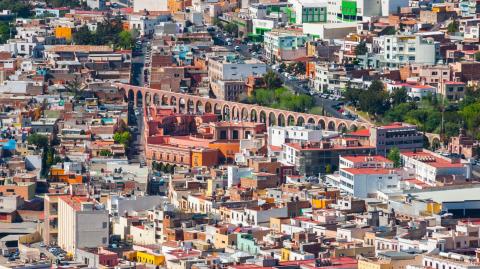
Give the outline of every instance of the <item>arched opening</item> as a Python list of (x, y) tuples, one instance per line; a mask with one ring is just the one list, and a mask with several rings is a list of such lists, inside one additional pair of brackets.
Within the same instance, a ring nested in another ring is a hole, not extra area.
[(188, 99), (187, 104), (187, 111), (189, 114), (193, 114), (194, 112), (195, 106), (194, 108), (194, 103), (192, 99)]
[(433, 138), (431, 145), (431, 150), (436, 151), (434, 150), (438, 150), (441, 146), (441, 144), (440, 139), (439, 139), (435, 137), (436, 138)]
[(351, 124), (350, 127), (350, 131), (353, 132), (357, 131), (358, 129), (358, 128), (355, 124)]
[(347, 131), (347, 127), (345, 123), (343, 122), (339, 124), (338, 127), (338, 132), (345, 133)]
[(146, 106), (150, 106), (151, 105), (151, 101), (152, 97), (151, 98), (151, 93), (147, 91), (145, 94), (145, 104)]
[(196, 110), (197, 114), (203, 114), (205, 113), (205, 109), (203, 103), (199, 100), (198, 102), (197, 100), (196, 106)]
[(221, 117), (222, 113), (222, 112), (220, 104), (216, 103), (215, 102), (214, 109), (214, 114), (216, 115), (220, 115)]
[(153, 104), (156, 106), (160, 105), (160, 100), (159, 95), (155, 93), (153, 96)]
[(170, 106), (176, 106), (177, 102), (176, 101), (176, 97), (174, 96), (173, 95), (170, 99)]
[(266, 115), (265, 111), (261, 110), (263, 111), (260, 111), (260, 116), (259, 114), (260, 122), (261, 123), (266, 123)]
[(247, 108), (242, 108), (241, 113), (241, 120), (244, 121), (248, 122), (249, 121), (249, 117)]
[(164, 105), (168, 105), (168, 96), (167, 95), (163, 95), (161, 100), (161, 104)]
[(318, 122), (318, 127), (319, 125), (321, 129), (324, 130), (325, 130), (326, 126), (326, 124), (324, 120), (322, 119), (321, 118)]
[(222, 119), (225, 121), (229, 121), (231, 117), (230, 113), (230, 109), (228, 105), (225, 105), (222, 110)]
[(134, 91), (130, 89), (128, 92), (128, 102), (133, 105), (135, 99), (135, 95)]
[(179, 113), (181, 114), (185, 114), (186, 103), (185, 99), (181, 97), (180, 99), (179, 97)]
[(138, 107), (142, 107), (143, 105), (143, 98), (142, 93), (141, 91), (137, 91), (137, 101), (136, 106)]
[(309, 118), (307, 122), (309, 124), (314, 125), (315, 123), (315, 122), (314, 118)]
[(336, 128), (335, 123), (334, 121), (330, 121), (328, 124), (328, 130), (331, 131), (335, 131), (335, 126)]
[(301, 116), (297, 118), (297, 122), (296, 125), (299, 126), (304, 126), (305, 124), (305, 119)]
[(212, 113), (212, 106), (210, 102), (206, 102), (205, 105), (205, 113)]
[(293, 115), (288, 115), (287, 120), (287, 125), (290, 126), (295, 126), (295, 117), (294, 119)]
[(277, 125), (276, 118), (275, 114), (272, 112), (270, 112), (268, 118), (268, 124), (269, 126), (273, 126)]
[(234, 120), (239, 120), (239, 110), (237, 106), (233, 106), (232, 108), (231, 119)]
[(286, 124), (285, 120), (285, 116), (284, 115), (280, 113), (278, 116), (278, 120), (277, 122), (278, 126), (285, 126)]
[(258, 118), (257, 111), (253, 109), (253, 110), (250, 111), (250, 121), (253, 122), (258, 122)]

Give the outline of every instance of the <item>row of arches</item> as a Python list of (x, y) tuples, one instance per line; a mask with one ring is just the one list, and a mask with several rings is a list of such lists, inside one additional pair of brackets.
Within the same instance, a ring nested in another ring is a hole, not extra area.
[(154, 105), (162, 105), (173, 106), (175, 113), (188, 114), (202, 114), (206, 113), (218, 115), (225, 121), (239, 121), (264, 123), (270, 126), (278, 125), (279, 126), (303, 126), (307, 124), (317, 125), (321, 128), (325, 130), (345, 132), (348, 131), (354, 131), (362, 126), (355, 123), (344, 121), (338, 122), (338, 119), (326, 119), (323, 117), (318, 120), (318, 116), (285, 111), (273, 111), (267, 108), (242, 104), (238, 103), (238, 105), (220, 100), (204, 100), (188, 96), (184, 97), (180, 97), (170, 94), (163, 94), (154, 93), (153, 95), (148, 91), (144, 94), (139, 90), (135, 92), (131, 88), (128, 92), (128, 101), (133, 103), (138, 107), (143, 105), (147, 106)]

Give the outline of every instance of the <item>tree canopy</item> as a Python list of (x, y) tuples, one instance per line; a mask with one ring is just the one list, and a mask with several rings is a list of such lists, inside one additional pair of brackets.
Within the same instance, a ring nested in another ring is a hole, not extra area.
[(76, 30), (73, 34), (73, 40), (75, 44), (82, 45), (108, 45), (112, 46), (117, 49), (131, 49), (134, 43), (134, 33), (123, 29), (122, 22), (120, 18), (106, 18), (105, 20), (97, 24), (97, 28), (96, 31), (92, 31), (85, 25)]
[(388, 159), (394, 163), (394, 167), (397, 168), (401, 166), (401, 162), (400, 151), (398, 147), (393, 147), (393, 148), (389, 150), (387, 157)]
[(30, 134), (27, 138), (27, 141), (28, 143), (36, 146), (39, 148), (44, 148), (48, 146), (49, 144), (49, 140), (47, 136), (41, 134), (33, 133), (34, 134)]
[(249, 97), (249, 102), (257, 104), (264, 106), (298, 112), (306, 112), (315, 105), (315, 100), (311, 96), (304, 94), (300, 94), (296, 95), (287, 89), (283, 87), (272, 89), (259, 89), (255, 90), (253, 96)]

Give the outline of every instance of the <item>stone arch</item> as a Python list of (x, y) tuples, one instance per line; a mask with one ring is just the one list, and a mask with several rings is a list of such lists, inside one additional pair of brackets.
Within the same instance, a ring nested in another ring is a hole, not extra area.
[(277, 125), (280, 126), (286, 126), (285, 115), (283, 113), (279, 113), (278, 117), (277, 118)]
[(187, 113), (189, 114), (193, 114), (195, 112), (195, 108), (193, 99), (188, 99), (187, 102)]
[(229, 105), (225, 104), (222, 109), (222, 119), (225, 121), (229, 121), (231, 118), (231, 114), (229, 113), (231, 113)]
[(205, 108), (203, 102), (200, 100), (199, 99), (196, 103), (195, 108), (196, 113), (199, 114), (204, 114), (205, 112)]
[(212, 105), (211, 103), (207, 101), (205, 104), (205, 113), (212, 113)]
[(439, 138), (438, 137), (434, 137), (432, 140), (431, 145), (430, 147), (432, 148), (430, 149), (434, 151), (440, 148), (441, 146), (441, 142)]
[(324, 130), (325, 130), (326, 126), (326, 124), (324, 119), (320, 119), (318, 122), (318, 127), (319, 125), (321, 129)]
[(287, 125), (290, 126), (295, 126), (295, 120), (294, 116), (290, 114), (290, 115), (287, 116)]
[(256, 110), (254, 109), (253, 108), (250, 112), (250, 121), (253, 122), (258, 122), (259, 118)]
[(341, 122), (338, 126), (338, 132), (345, 133), (347, 130), (347, 125), (343, 122)]
[(267, 123), (267, 119), (266, 112), (263, 110), (261, 110), (259, 114), (259, 117), (260, 123)]
[(153, 104), (156, 106), (160, 105), (160, 101), (159, 96), (156, 92), (153, 96)]
[(328, 130), (331, 131), (335, 131), (336, 128), (335, 123), (334, 121), (330, 121), (328, 124)]
[(296, 124), (298, 126), (304, 126), (305, 124), (305, 120), (303, 116), (299, 116), (297, 119)]
[(353, 123), (352, 125), (351, 123), (349, 130), (352, 132), (354, 132), (358, 130), (358, 129), (357, 125)]
[(241, 110), (241, 121), (246, 121), (248, 122), (249, 120), (248, 109), (245, 107), (244, 106)]
[(169, 104), (171, 106), (175, 106), (175, 108), (177, 104), (176, 97), (175, 96), (171, 96)]
[(128, 98), (128, 92), (123, 88), (119, 88), (118, 91), (122, 94), (124, 101), (124, 102), (128, 102), (129, 101)]
[(214, 105), (214, 109), (213, 111), (215, 115), (222, 115), (222, 109), (220, 104), (219, 103), (215, 103)]
[(240, 112), (238, 107), (234, 105), (232, 108), (231, 119), (234, 120), (240, 120), (240, 114), (239, 114)]
[(142, 107), (143, 103), (143, 95), (141, 91), (137, 91), (136, 96), (137, 97), (136, 100), (136, 106), (138, 107)]
[(144, 102), (145, 106), (150, 106), (152, 103), (152, 97), (150, 92), (148, 91), (146, 91), (144, 95), (145, 100)]
[(277, 125), (277, 124), (276, 120), (277, 122), (276, 116), (274, 112), (270, 112), (268, 116), (268, 124), (269, 126), (273, 126)]
[(166, 106), (169, 105), (168, 100), (168, 95), (163, 95), (162, 98), (162, 106)]
[(315, 119), (313, 118), (309, 118), (307, 122), (307, 124), (313, 124), (314, 126), (315, 122)]
[(180, 97), (178, 102), (178, 106), (179, 110), (178, 112), (181, 114), (185, 114), (186, 112), (186, 102), (184, 98), (182, 97)]

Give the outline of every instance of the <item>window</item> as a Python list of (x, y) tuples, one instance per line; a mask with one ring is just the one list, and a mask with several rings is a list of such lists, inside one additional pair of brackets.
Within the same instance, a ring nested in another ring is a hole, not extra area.
[(105, 244), (107, 243), (107, 238), (105, 237), (102, 238), (102, 243)]
[(103, 222), (102, 224), (102, 228), (107, 228), (107, 222)]

